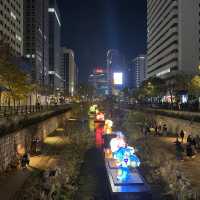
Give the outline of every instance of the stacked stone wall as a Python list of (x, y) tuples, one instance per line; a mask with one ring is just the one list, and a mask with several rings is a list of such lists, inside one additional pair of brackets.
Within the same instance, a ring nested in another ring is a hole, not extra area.
[(21, 147), (25, 149), (28, 153), (29, 152), (31, 147), (31, 143), (34, 137), (40, 138), (41, 141), (43, 141), (47, 135), (51, 133), (57, 129), (57, 128), (66, 123), (70, 116), (70, 111), (67, 112), (56, 116), (54, 116), (49, 118), (45, 120), (32, 125), (4, 136), (0, 137), (0, 171), (2, 171), (6, 170), (11, 162), (15, 159), (16, 159), (17, 153), (17, 148)]
[(179, 132), (183, 129), (187, 135), (190, 133), (193, 135), (200, 135), (200, 123), (196, 122), (192, 122), (188, 120), (185, 120), (177, 118), (168, 117), (161, 115), (155, 115), (155, 119), (157, 123), (161, 125), (166, 124), (169, 132), (172, 133), (181, 133)]

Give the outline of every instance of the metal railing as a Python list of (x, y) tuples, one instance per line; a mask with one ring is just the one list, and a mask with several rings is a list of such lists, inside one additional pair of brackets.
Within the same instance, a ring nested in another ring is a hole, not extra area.
[(70, 105), (66, 105), (64, 104), (62, 105), (34, 105), (18, 106), (0, 106), (0, 118), (4, 118), (12, 116), (16, 116), (27, 115), (40, 112), (43, 112), (60, 108), (65, 107)]

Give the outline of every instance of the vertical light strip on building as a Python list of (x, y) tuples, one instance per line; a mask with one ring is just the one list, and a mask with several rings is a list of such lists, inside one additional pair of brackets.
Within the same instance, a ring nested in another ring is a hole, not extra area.
[(58, 22), (59, 26), (61, 26), (61, 23), (57, 13), (55, 9), (53, 8), (49, 8), (48, 11), (55, 14), (56, 18)]

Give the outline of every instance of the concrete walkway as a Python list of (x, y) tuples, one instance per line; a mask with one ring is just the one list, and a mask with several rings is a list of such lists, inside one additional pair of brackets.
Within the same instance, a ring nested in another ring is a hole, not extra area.
[[(185, 176), (186, 177), (190, 180), (193, 187), (194, 188), (198, 189), (199, 192), (200, 190), (200, 169), (199, 171), (200, 165), (200, 152), (196, 154), (197, 155), (193, 158), (188, 158), (186, 155), (186, 153), (184, 153), (184, 161), (176, 161), (176, 156), (175, 143), (176, 139), (171, 137), (154, 137), (150, 136), (148, 138), (154, 146), (154, 149), (157, 149), (158, 152), (160, 148), (161, 149), (167, 152), (167, 153), (171, 155), (171, 160), (172, 158), (175, 162), (179, 162), (181, 169)], [(184, 141), (183, 148), (184, 146), (184, 151), (185, 149), (186, 141)]]
[[(51, 156), (52, 155), (48, 155), (48, 151), (47, 151), (43, 154), (39, 156), (35, 156), (30, 158), (30, 167), (24, 170), (19, 170), (11, 173), (5, 176), (0, 177), (0, 199), (5, 200), (12, 200), (14, 196), (23, 186), (23, 185), (25, 182), (30, 176), (34, 169), (43, 170), (51, 168), (54, 168), (57, 162), (57, 160), (56, 158)], [(63, 144), (63, 139), (60, 137), (47, 137), (45, 140), (46, 143), (53, 145), (59, 145)]]

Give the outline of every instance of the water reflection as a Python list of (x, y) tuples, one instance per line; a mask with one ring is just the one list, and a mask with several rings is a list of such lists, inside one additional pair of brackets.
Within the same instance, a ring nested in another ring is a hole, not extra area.
[(96, 122), (94, 123), (95, 125), (95, 136), (96, 146), (97, 148), (101, 148), (104, 142), (103, 141), (104, 127), (104, 123), (102, 122)]

